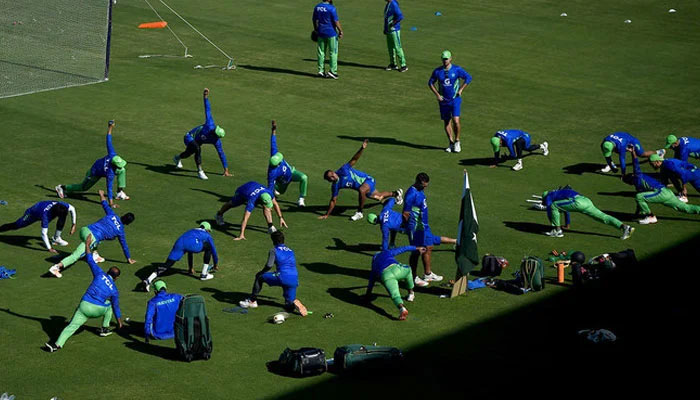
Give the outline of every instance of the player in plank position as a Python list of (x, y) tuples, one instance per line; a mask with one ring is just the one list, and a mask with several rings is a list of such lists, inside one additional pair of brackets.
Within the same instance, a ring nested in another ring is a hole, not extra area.
[[(71, 214), (72, 224), (70, 234), (72, 235), (76, 229), (76, 212), (73, 206), (65, 202), (49, 201), (41, 201), (26, 210), (23, 216), (13, 223), (8, 223), (0, 226), (0, 232), (4, 232), (12, 230), (16, 230), (30, 225), (37, 221), (41, 221), (41, 238), (47, 250), (52, 253), (59, 253), (50, 244), (65, 246), (69, 243), (61, 238), (62, 231), (68, 214)], [(58, 218), (55, 233), (50, 242), (48, 235), (49, 222), (55, 218)]]
[(648, 159), (653, 168), (660, 171), (664, 182), (671, 181), (678, 192), (678, 199), (684, 203), (688, 203), (686, 183), (690, 183), (697, 191), (700, 191), (700, 169), (693, 164), (676, 159), (665, 159), (655, 154)]
[(606, 161), (607, 165), (599, 171), (606, 173), (611, 171), (615, 173), (618, 171), (618, 166), (613, 162), (612, 157), (613, 152), (618, 153), (619, 155), (619, 165), (622, 175), (625, 175), (626, 171), (626, 163), (625, 156), (627, 151), (627, 147), (633, 146), (638, 156), (647, 158), (652, 154), (657, 153), (654, 151), (645, 151), (637, 138), (626, 132), (615, 132), (605, 137), (601, 144), (601, 150)]
[[(518, 159), (512, 170), (517, 171), (523, 169), (522, 156), (523, 149), (531, 153), (537, 150), (542, 150), (544, 156), (548, 156), (549, 152), (547, 141), (540, 144), (531, 144), (531, 140), (530, 136), (527, 132), (520, 130), (503, 130), (498, 132), (490, 139), (494, 154), (494, 164), (489, 167), (495, 168), (497, 164), (507, 159)], [(500, 156), (500, 147), (507, 147), (510, 153), (509, 157), (504, 155), (502, 160)]]
[(246, 240), (245, 231), (251, 214), (257, 204), (263, 205), (263, 215), (266, 220), (268, 227), (268, 232), (272, 233), (277, 230), (273, 224), (271, 210), (274, 206), (276, 212), (279, 217), (280, 227), (288, 227), (284, 219), (280, 208), (275, 198), (273, 193), (260, 183), (250, 181), (237, 188), (234, 197), (222, 206), (220, 210), (215, 214), (216, 223), (222, 227), (225, 223), (222, 215), (230, 209), (242, 205), (246, 205), (241, 227), (240, 235), (233, 240)]
[(403, 204), (403, 189), (398, 189), (393, 192), (380, 192), (375, 189), (376, 182), (374, 178), (364, 172), (352, 168), (359, 159), (368, 144), (368, 140), (365, 139), (361, 147), (349, 161), (336, 171), (328, 170), (324, 171), (324, 179), (331, 183), (331, 198), (327, 212), (318, 219), (327, 219), (335, 207), (340, 189), (352, 189), (357, 191), (359, 195), (358, 200), (359, 203), (357, 212), (350, 219), (356, 221), (363, 218), (363, 212), (365, 198), (371, 198), (381, 202), (384, 198), (395, 197), (399, 205)]

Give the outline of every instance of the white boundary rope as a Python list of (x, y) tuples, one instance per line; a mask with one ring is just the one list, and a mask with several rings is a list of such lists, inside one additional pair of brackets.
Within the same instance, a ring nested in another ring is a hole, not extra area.
[[(168, 24), (166, 27), (172, 34), (176, 39), (184, 48), (184, 56), (160, 55), (139, 55), (139, 58), (164, 57), (180, 58), (178, 57), (190, 58), (193, 56), (188, 53), (188, 48), (187, 46), (170, 27)], [(148, 0), (144, 0), (147, 4), (162, 22), (166, 22), (162, 17), (150, 3)]]

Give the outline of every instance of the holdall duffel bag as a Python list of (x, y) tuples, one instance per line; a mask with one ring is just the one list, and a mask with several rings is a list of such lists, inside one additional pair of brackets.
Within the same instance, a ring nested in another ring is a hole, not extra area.
[(328, 368), (324, 350), (317, 348), (304, 347), (297, 350), (286, 348), (279, 358), (277, 368), (282, 372), (286, 374), (301, 377), (318, 375), (327, 371)]
[(337, 348), (334, 353), (334, 366), (337, 371), (343, 372), (360, 370), (365, 369), (377, 369), (395, 366), (403, 360), (403, 354), (400, 349), (388, 346), (379, 346), (373, 345), (367, 346), (359, 344), (353, 344), (344, 346)]

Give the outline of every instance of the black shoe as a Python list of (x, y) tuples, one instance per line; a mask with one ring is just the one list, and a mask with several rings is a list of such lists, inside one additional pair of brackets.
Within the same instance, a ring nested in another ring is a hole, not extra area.
[(47, 342), (46, 344), (45, 342), (45, 347), (48, 352), (55, 352), (61, 349), (61, 347), (56, 344), (54, 343), (56, 342)]
[(101, 337), (105, 337), (111, 335), (113, 332), (108, 328), (103, 328), (105, 327), (101, 328), (100, 328), (99, 332), (99, 336)]
[(388, 71), (395, 70), (397, 69), (397, 66), (394, 64), (390, 64), (384, 69)]
[(329, 71), (329, 72), (326, 73), (326, 77), (332, 79), (338, 79), (339, 77), (338, 75), (333, 73)]
[(400, 68), (399, 71), (400, 72), (405, 72), (409, 69), (408, 68), (407, 66), (404, 66)]

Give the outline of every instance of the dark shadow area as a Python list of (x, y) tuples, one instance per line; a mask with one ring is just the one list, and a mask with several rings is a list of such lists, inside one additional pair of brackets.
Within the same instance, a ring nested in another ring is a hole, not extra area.
[[(58, 316), (54, 315), (48, 318), (43, 318), (26, 315), (11, 311), (12, 310), (6, 308), (4, 309), (0, 308), (0, 311), (12, 316), (29, 320), (38, 322), (41, 326), (42, 330), (47, 334), (47, 341), (52, 340), (56, 340), (62, 331), (68, 324), (69, 320), (64, 316)], [(77, 334), (84, 326), (75, 332)]]
[[(509, 228), (524, 232), (531, 233), (539, 234), (545, 237), (544, 233), (553, 229), (551, 226), (537, 223), (516, 221), (503, 221), (504, 225)], [(565, 229), (563, 234), (573, 233), (577, 234), (598, 236), (609, 237), (613, 237), (617, 238), (618, 236), (610, 234), (603, 234), (595, 232), (589, 232), (573, 230), (569, 229)], [(611, 231), (615, 230), (611, 226)]]
[[(199, 179), (196, 170), (180, 169), (177, 168), (172, 164), (153, 165), (131, 161), (129, 161), (129, 164), (137, 165), (142, 166), (148, 171), (164, 174), (176, 176), (186, 177), (195, 179)], [(211, 171), (205, 171), (205, 173), (210, 174), (215, 174)]]
[(590, 173), (599, 175), (606, 176), (614, 177), (619, 179), (620, 172), (616, 173), (605, 173), (598, 171), (606, 165), (603, 163), (583, 163), (579, 163), (566, 166), (562, 168), (565, 173), (570, 174), (581, 175), (585, 173)]
[[(71, 193), (70, 195), (66, 195), (64, 199), (61, 200), (69, 203), (73, 200), (85, 201), (91, 203), (100, 204), (100, 200), (93, 200), (87, 196), (99, 198), (99, 196), (96, 191), (100, 189), (95, 189), (94, 193), (89, 191), (82, 193)], [(42, 189), (53, 194), (51, 197), (58, 199), (60, 199), (56, 193), (55, 189), (51, 188), (41, 185), (36, 184), (34, 186)], [(95, 186), (99, 185), (99, 181)]]
[[(485, 158), (462, 159), (459, 163), (460, 165), (469, 166), (479, 165), (484, 166), (488, 166), (493, 165), (494, 157), (483, 157)], [(506, 167), (510, 168), (511, 167), (502, 163), (496, 165), (499, 167)]]
[[(177, 274), (185, 275), (195, 279), (199, 279), (197, 274), (193, 275), (190, 274), (186, 259), (187, 255), (183, 259), (178, 262), (172, 267), (166, 270), (163, 274), (159, 275), (160, 278), (171, 276)], [(165, 263), (160, 262), (151, 262), (153, 263), (140, 268), (132, 274), (137, 277), (141, 281), (147, 278), (152, 273), (156, 271), (157, 267)], [(133, 291), (138, 292), (143, 292), (140, 281), (136, 286)], [(194, 266), (198, 265), (196, 258), (197, 254), (195, 254)]]
[[(616, 211), (608, 210), (601, 210), (601, 211), (618, 219), (622, 221), (629, 222), (637, 222), (641, 217), (634, 213)], [(686, 217), (680, 217), (680, 216), (688, 214), (678, 213), (679, 217), (662, 216), (657, 216), (657, 220), (672, 220), (679, 221), (700, 222), (700, 219), (694, 219), (689, 215)]]
[(302, 263), (301, 265), (310, 271), (318, 274), (341, 275), (351, 276), (360, 278), (365, 279), (369, 279), (369, 265), (367, 270), (337, 266), (337, 265), (326, 263), (320, 262), (316, 262), (312, 263)]
[(600, 192), (596, 193), (599, 195), (610, 196), (616, 196), (630, 198), (634, 198), (638, 192), (634, 191), (618, 191), (616, 192)]
[[(700, 234), (687, 242), (654, 255), (627, 269), (618, 270), (605, 285), (594, 289), (569, 289), (540, 301), (530, 302), (537, 294), (529, 293), (521, 296), (528, 304), (454, 332), (404, 349), (405, 363), (402, 367), (402, 381), (421, 383), (388, 385), (376, 373), (371, 379), (337, 376), (276, 398), (288, 399), (317, 398), (332, 393), (339, 398), (385, 397), (398, 398), (436, 398), (440, 395), (453, 394), (455, 398), (509, 398), (523, 395), (527, 387), (536, 387), (537, 397), (560, 398), (563, 393), (579, 398), (625, 398), (642, 395), (646, 398), (659, 394), (667, 398), (677, 398), (692, 390), (695, 382), (693, 369), (685, 367), (689, 355), (697, 346), (694, 325), (696, 310), (696, 283), (694, 279), (673, 279), (665, 283), (658, 271), (676, 265), (684, 265), (700, 256)], [(592, 344), (577, 334), (582, 329), (602, 329), (613, 331), (617, 338), (616, 342), (605, 344)], [(356, 305), (358, 296), (349, 291), (357, 288), (330, 288), (331, 295)], [(601, 248), (598, 253), (620, 251), (626, 246), (616, 242), (609, 248)], [(470, 302), (469, 296), (456, 300), (444, 300)], [(567, 283), (572, 282), (567, 271)]]
[(401, 146), (415, 149), (428, 150), (439, 150), (444, 151), (444, 147), (440, 147), (427, 145), (416, 144), (404, 141), (399, 139), (388, 137), (378, 137), (360, 136), (356, 136), (338, 135), (337, 137), (341, 139), (351, 140), (361, 142), (368, 138), (370, 142), (379, 144)]
[[(352, 62), (348, 61), (344, 61), (339, 59), (338, 62), (338, 66), (345, 66), (362, 68), (384, 70), (386, 66), (371, 65)], [(317, 62), (317, 59), (314, 59), (306, 58), (302, 61)], [(329, 60), (325, 60), (325, 64), (329, 64)]]
[[(4, 233), (0, 233), (0, 242), (10, 245), (45, 252), (54, 256), (54, 254), (50, 253), (43, 247), (43, 243), (38, 236), (18, 235), (13, 235)], [(34, 247), (33, 243), (38, 244)]]
[[(337, 288), (328, 288), (327, 292), (333, 297), (344, 302), (369, 309), (384, 317), (394, 320), (398, 320), (398, 318), (390, 314), (382, 308), (375, 305), (371, 302), (365, 300), (362, 295), (365, 292), (366, 286), (357, 286), (359, 287)], [(355, 293), (354, 290), (358, 290), (362, 293), (360, 294)], [(374, 290), (383, 289), (381, 285)], [(398, 310), (396, 314), (398, 315)]]
[(331, 250), (347, 251), (349, 252), (371, 256), (375, 253), (381, 250), (381, 244), (374, 244), (362, 243), (355, 245), (350, 245), (346, 243), (340, 238), (333, 238), (334, 246), (327, 246), (326, 249)]
[[(211, 293), (214, 299), (220, 302), (233, 304), (237, 306), (239, 302), (250, 297), (250, 292), (234, 292), (236, 291), (226, 292), (215, 288), (205, 287), (200, 289), (201, 291)], [(270, 300), (275, 298), (263, 295), (258, 295), (257, 302), (259, 306), (269, 306), (283, 308), (284, 304)], [(280, 297), (283, 293), (276, 287), (272, 287), (264, 286), (263, 291), (268, 290), (278, 290)], [(254, 276), (250, 276), (250, 282), (252, 288)]]
[(302, 76), (312, 77), (314, 78), (318, 77), (315, 73), (299, 71), (294, 70), (281, 68), (271, 67), (258, 66), (248, 65), (238, 65), (237, 67), (249, 70), (265, 72), (277, 73), (293, 75)]
[[(129, 341), (123, 345), (130, 349), (145, 354), (162, 358), (171, 361), (180, 361), (173, 339), (165, 340), (157, 340), (151, 339), (148, 344), (145, 341), (144, 322), (138, 322), (131, 320), (124, 324), (123, 328), (119, 329), (115, 329), (115, 333), (122, 338)], [(154, 343), (170, 343), (169, 347), (159, 345)]]

